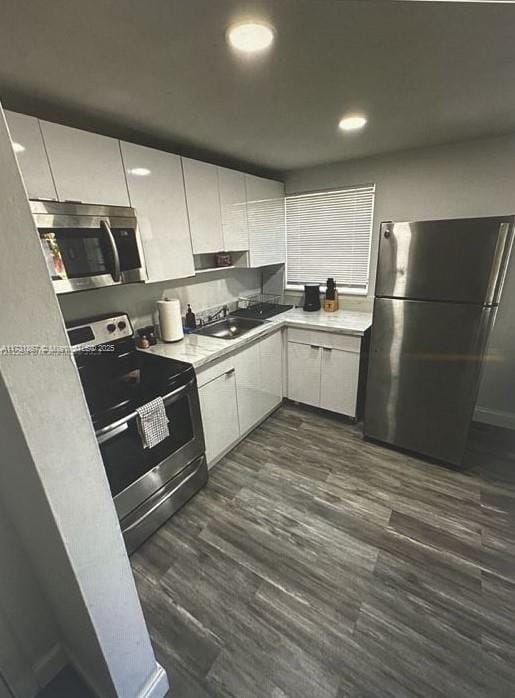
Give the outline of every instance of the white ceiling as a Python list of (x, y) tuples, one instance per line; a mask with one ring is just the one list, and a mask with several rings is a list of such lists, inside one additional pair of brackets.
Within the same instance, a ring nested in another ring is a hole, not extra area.
[[(510, 4), (313, 0), (2, 0), (0, 11), (0, 95), (5, 107), (227, 164), (243, 164), (271, 172), (419, 146), (515, 131), (515, 6)], [(276, 28), (276, 44), (265, 57), (245, 61), (229, 51), (223, 36), (228, 23), (245, 18), (260, 18)], [(344, 111), (364, 111), (370, 119), (367, 128), (360, 133), (344, 134), (336, 126)]]

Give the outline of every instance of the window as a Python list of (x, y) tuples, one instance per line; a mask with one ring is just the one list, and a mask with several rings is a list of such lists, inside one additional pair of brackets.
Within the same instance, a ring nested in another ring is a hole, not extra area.
[(372, 230), (375, 184), (332, 191), (286, 196), (287, 257), (286, 282), (287, 288), (301, 288), (305, 283), (314, 282), (325, 286), (326, 279), (333, 276), (339, 289), (347, 293), (366, 294), (368, 288), (371, 234)]

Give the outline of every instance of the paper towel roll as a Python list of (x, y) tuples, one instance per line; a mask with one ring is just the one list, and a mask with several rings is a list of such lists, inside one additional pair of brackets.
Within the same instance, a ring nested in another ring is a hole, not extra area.
[(165, 299), (157, 302), (159, 317), (161, 339), (166, 342), (176, 342), (184, 338), (183, 330), (180, 303), (179, 299)]

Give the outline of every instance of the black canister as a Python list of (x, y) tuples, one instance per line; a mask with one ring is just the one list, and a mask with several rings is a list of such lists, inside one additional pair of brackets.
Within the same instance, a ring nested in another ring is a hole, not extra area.
[(321, 309), (320, 294), (320, 284), (309, 283), (311, 284), (305, 284), (304, 288), (305, 290), (304, 303), (303, 310), (308, 312), (313, 311), (317, 311)]

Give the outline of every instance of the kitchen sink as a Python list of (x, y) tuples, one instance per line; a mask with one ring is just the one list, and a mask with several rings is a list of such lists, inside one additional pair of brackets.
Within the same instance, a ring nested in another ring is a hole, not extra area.
[(233, 317), (229, 317), (204, 326), (198, 329), (194, 330), (194, 334), (209, 336), (222, 339), (234, 339), (245, 334), (251, 330), (264, 324), (262, 320)]

